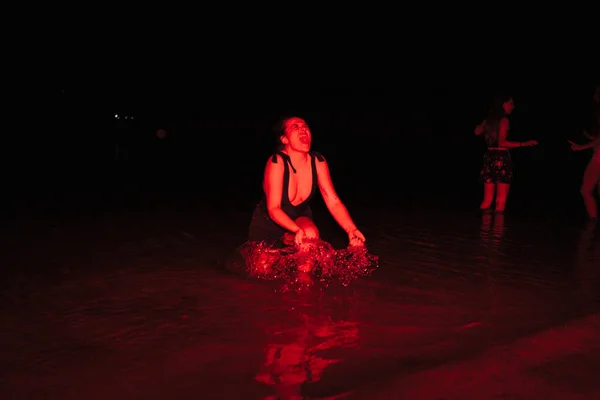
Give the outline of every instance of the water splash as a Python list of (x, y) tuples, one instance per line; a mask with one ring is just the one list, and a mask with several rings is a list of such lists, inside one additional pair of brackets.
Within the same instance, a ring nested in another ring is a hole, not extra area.
[(301, 248), (293, 243), (293, 235), (284, 236), (285, 247), (278, 249), (270, 247), (263, 242), (247, 242), (241, 246), (240, 251), (244, 261), (246, 271), (250, 276), (267, 280), (282, 280), (288, 284), (300, 284), (307, 281), (308, 275), (317, 279), (325, 286), (337, 281), (346, 286), (359, 277), (369, 276), (378, 266), (378, 257), (368, 252), (366, 246), (350, 246), (344, 249), (334, 249), (332, 245), (320, 239), (305, 239)]

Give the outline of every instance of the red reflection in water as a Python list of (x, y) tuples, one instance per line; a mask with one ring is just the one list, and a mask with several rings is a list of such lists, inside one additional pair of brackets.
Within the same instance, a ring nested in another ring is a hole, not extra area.
[(597, 298), (597, 291), (600, 281), (600, 234), (596, 233), (597, 223), (591, 219), (581, 231), (577, 247), (575, 263), (576, 269), (576, 279), (583, 295), (591, 299)]
[(504, 213), (483, 213), (481, 220), (481, 226), (480, 235), (483, 244), (492, 249), (498, 250), (506, 231), (505, 224), (505, 218)]
[[(357, 323), (352, 321), (335, 321), (327, 317), (313, 317), (305, 315), (305, 322), (304, 326), (285, 332), (278, 332), (265, 349), (265, 357), (260, 372), (254, 377), (257, 381), (273, 387), (279, 398), (293, 398), (302, 394), (304, 385), (319, 382), (327, 366), (344, 361), (342, 359), (327, 355), (327, 350), (358, 347), (359, 331)], [(334, 398), (344, 395), (337, 394)]]
[[(357, 322), (345, 319), (340, 320), (316, 311), (322, 308), (314, 304), (303, 304), (307, 309), (300, 312), (301, 324), (289, 329), (268, 333), (270, 339), (264, 350), (264, 360), (255, 380), (272, 387), (278, 398), (302, 398), (301, 393), (305, 392), (306, 386), (320, 381), (323, 374), (327, 367), (343, 360), (330, 353), (336, 349), (358, 347), (359, 330)], [(378, 267), (378, 257), (369, 253), (365, 246), (350, 246), (344, 249), (335, 249), (328, 243), (319, 239), (306, 239), (301, 248), (295, 245), (293, 235), (287, 235), (284, 239), (285, 247), (281, 249), (274, 249), (261, 242), (248, 242), (241, 247), (240, 252), (243, 259), (245, 272), (250, 276), (266, 280), (281, 280), (283, 284), (281, 291), (300, 296), (306, 300), (316, 293), (325, 293), (312, 287), (314, 278), (321, 286), (328, 287), (335, 282), (347, 287), (351, 282), (361, 277), (368, 276)], [(327, 398), (340, 398), (344, 393)], [(331, 300), (331, 293), (326, 296)]]

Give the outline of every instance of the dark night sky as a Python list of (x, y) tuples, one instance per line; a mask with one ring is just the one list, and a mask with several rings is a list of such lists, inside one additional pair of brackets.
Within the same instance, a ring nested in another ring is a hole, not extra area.
[[(36, 102), (10, 142), (14, 144), (5, 159), (20, 167), (10, 180), (16, 186), (58, 192), (93, 187), (102, 176), (115, 172), (111, 168), (115, 133), (114, 113), (137, 115), (136, 129), (126, 133), (132, 137), (130, 165), (139, 176), (149, 176), (158, 168), (172, 174), (181, 185), (196, 191), (241, 192), (258, 193), (264, 163), (272, 148), (271, 127), (281, 113), (292, 112), (306, 118), (314, 132), (314, 148), (327, 155), (341, 191), (362, 188), (362, 192), (380, 193), (430, 191), (432, 187), (478, 193), (477, 174), (483, 149), (481, 141), (473, 135), (473, 126), (481, 121), (494, 94), (500, 90), (514, 94), (516, 106), (511, 135), (516, 140), (533, 138), (540, 141), (540, 147), (514, 156), (523, 182), (543, 184), (539, 177), (543, 170), (546, 178), (567, 182), (582, 168), (565, 146), (565, 138), (580, 139), (595, 80), (569, 73), (547, 77), (533, 74), (530, 67), (485, 79), (477, 75), (465, 76), (449, 72), (435, 75), (413, 75), (418, 68), (368, 81), (369, 74), (360, 75), (350, 82), (339, 79), (326, 84), (291, 79), (211, 81), (191, 78), (187, 73), (178, 79), (122, 79), (78, 81), (72, 78), (37, 90)], [(159, 149), (154, 134), (159, 127), (169, 131), (169, 161), (153, 162), (152, 158)], [(566, 162), (574, 172), (561, 172)]]

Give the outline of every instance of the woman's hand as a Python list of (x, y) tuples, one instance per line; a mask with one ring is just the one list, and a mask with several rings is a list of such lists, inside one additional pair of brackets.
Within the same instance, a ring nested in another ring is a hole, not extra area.
[(353, 229), (348, 232), (349, 242), (350, 246), (363, 246), (366, 240), (363, 234), (357, 229)]
[(535, 140), (529, 140), (527, 141), (522, 143), (522, 146), (525, 147), (529, 147), (533, 146), (538, 145), (538, 142)]
[(477, 136), (481, 135), (484, 131), (483, 123), (481, 124), (476, 126), (474, 131)]
[(305, 233), (303, 229), (301, 229), (296, 232), (294, 240), (296, 245), (301, 246), (303, 241), (304, 241), (305, 235)]

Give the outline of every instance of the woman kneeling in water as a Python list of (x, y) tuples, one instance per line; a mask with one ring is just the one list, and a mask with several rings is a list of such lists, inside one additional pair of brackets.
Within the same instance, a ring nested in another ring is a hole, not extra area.
[[(312, 134), (306, 122), (298, 117), (282, 118), (276, 128), (277, 137), (279, 144), (278, 151), (269, 158), (265, 166), (263, 185), (264, 196), (255, 208), (249, 228), (248, 241), (252, 243), (260, 243), (264, 245), (260, 261), (254, 260), (267, 274), (277, 251), (285, 246), (284, 237), (292, 235), (295, 243), (300, 251), (307, 251), (310, 247), (311, 239), (319, 239), (319, 231), (314, 223), (310, 204), (318, 188), (330, 213), (347, 234), (351, 246), (364, 246), (365, 237), (357, 228), (344, 205), (336, 193), (331, 179), (328, 165), (324, 157), (318, 153), (311, 151)], [(309, 272), (313, 266), (311, 262), (305, 262), (297, 268), (302, 272)]]

